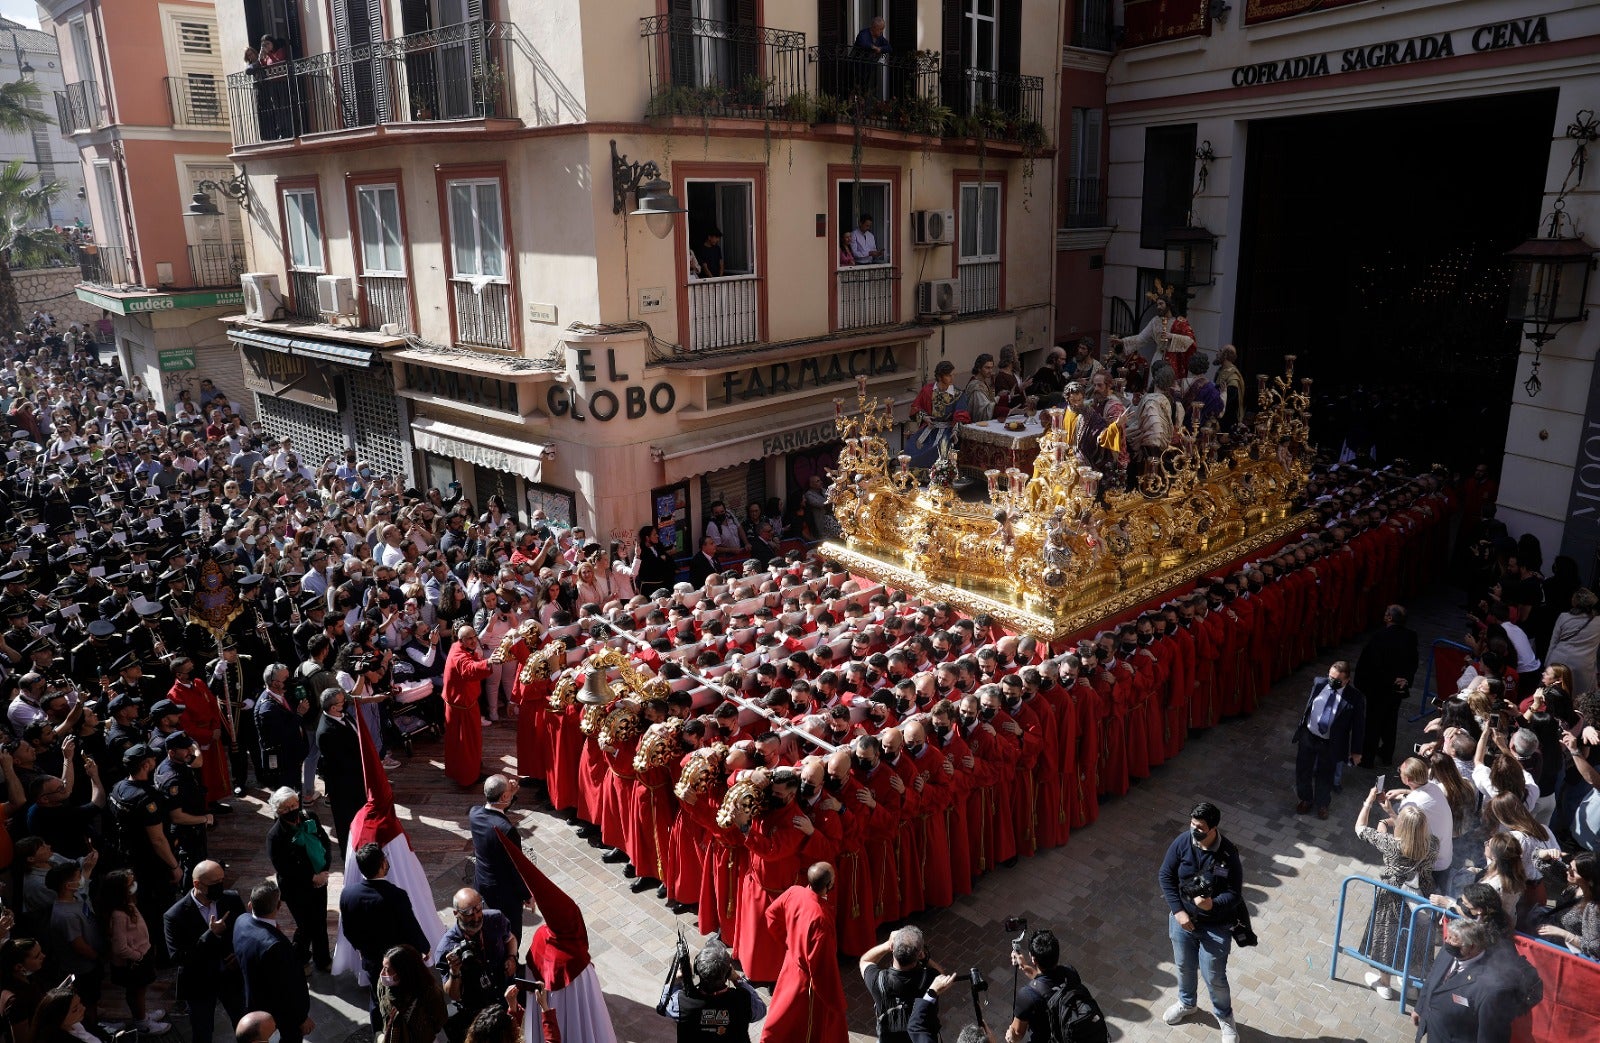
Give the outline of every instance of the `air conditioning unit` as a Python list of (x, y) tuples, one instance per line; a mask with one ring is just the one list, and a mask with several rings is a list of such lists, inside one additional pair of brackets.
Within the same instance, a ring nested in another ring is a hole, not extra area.
[(317, 280), (318, 312), (326, 319), (335, 319), (340, 317), (357, 315), (355, 281), (353, 277), (340, 275), (318, 275)]
[(273, 321), (283, 312), (284, 306), (278, 275), (269, 273), (242, 273), (241, 281), (247, 318), (257, 321)]
[(949, 208), (941, 210), (918, 210), (911, 213), (913, 244), (917, 246), (948, 244), (954, 242), (955, 224), (955, 212)]
[(919, 315), (930, 316), (950, 315), (959, 312), (959, 281), (955, 279), (928, 280), (917, 285), (917, 307)]

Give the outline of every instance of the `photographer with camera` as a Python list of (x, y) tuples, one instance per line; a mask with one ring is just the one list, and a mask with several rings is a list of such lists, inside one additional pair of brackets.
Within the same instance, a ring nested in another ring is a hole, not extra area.
[(1029, 982), (1014, 994), (1013, 1017), (1005, 1032), (1005, 1043), (1105, 1043), (1107, 1037), (1106, 1024), (1102, 1013), (1074, 968), (1060, 963), (1060, 943), (1050, 930), (1037, 930), (1029, 937), (1025, 948), (1019, 939), (1014, 941), (1010, 962)]
[(748, 1043), (750, 1025), (767, 1017), (767, 1005), (757, 991), (734, 965), (730, 949), (713, 939), (693, 958), (693, 979), (685, 979), (685, 966), (680, 962), (665, 1005), (665, 1016), (677, 1022), (676, 1039), (681, 1043)]
[(1220, 810), (1211, 802), (1201, 801), (1191, 811), (1189, 829), (1177, 837), (1169, 847), (1159, 873), (1160, 887), (1170, 911), (1169, 933), (1179, 980), (1179, 999), (1166, 1010), (1162, 1018), (1169, 1026), (1178, 1024), (1197, 1011), (1196, 972), (1203, 973), (1225, 1043), (1237, 1043), (1239, 1035), (1234, 1021), (1230, 990), (1226, 975), (1227, 959), (1234, 939), (1233, 930), (1242, 910), (1242, 867), (1236, 847), (1219, 832)]
[(446, 931), (434, 948), (434, 965), (443, 971), (445, 994), (452, 1004), (452, 1011), (444, 1026), (449, 1043), (461, 1043), (474, 1017), (484, 1008), (504, 1003), (504, 995), (516, 972), (518, 940), (511, 932), (506, 917), (498, 910), (487, 908), (481, 894), (472, 888), (463, 888), (455, 893), (452, 903), (456, 923)]
[[(913, 1039), (909, 1032), (914, 1008), (922, 997), (929, 997), (931, 1009), (924, 1011), (920, 1019), (926, 1039), (937, 1040), (939, 1032), (937, 996), (955, 980), (955, 975), (944, 975), (951, 980), (940, 989), (934, 988), (941, 971), (928, 960), (923, 932), (916, 926), (906, 926), (892, 932), (887, 940), (868, 950), (859, 961), (859, 970), (873, 1002), (878, 1043), (907, 1043)], [(891, 967), (883, 967), (886, 958), (892, 958)]]

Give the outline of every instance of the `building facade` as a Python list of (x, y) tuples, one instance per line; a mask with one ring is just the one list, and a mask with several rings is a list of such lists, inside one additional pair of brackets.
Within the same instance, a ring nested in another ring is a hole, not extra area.
[(1106, 250), (1113, 232), (1107, 207), (1106, 93), (1107, 75), (1117, 43), (1118, 29), (1114, 0), (1066, 0), (1064, 15), (1066, 37), (1061, 54), (1060, 97), (1056, 138), (1062, 145), (1058, 165), (1056, 316), (1056, 341), (1069, 346), (1086, 337), (1103, 349), (1106, 317), (1103, 280)]
[(41, 25), (59, 45), (65, 83), (54, 99), (58, 127), (74, 143), (85, 183), (94, 243), (79, 249), (80, 299), (100, 308), (111, 317), (123, 372), (143, 377), (163, 407), (169, 407), (183, 389), (197, 391), (199, 378), (208, 376), (234, 401), (248, 402), (238, 355), (229, 345), (219, 318), (237, 311), (242, 298), (238, 277), (245, 267), (244, 220), (240, 204), (212, 186), (205, 191), (218, 213), (215, 219), (197, 221), (181, 216), (204, 182), (219, 187), (234, 178), (218, 25), (212, 0), (46, 0), (40, 5)]
[[(1558, 552), (1576, 553), (1587, 579), (1600, 535), (1586, 501), (1584, 434), (1600, 417), (1591, 394), (1600, 322), (1573, 324), (1540, 351), (1505, 319), (1510, 289), (1505, 252), (1543, 229), (1572, 166), (1576, 143), (1566, 132), (1600, 110), (1600, 6), (1533, 0), (1471, 0), (1390, 4), (1353, 0), (1123, 0), (1121, 45), (1108, 71), (1110, 224), (1105, 276), (1109, 321), (1138, 329), (1145, 290), (1168, 273), (1163, 251), (1174, 231), (1201, 229), (1215, 237), (1214, 280), (1190, 288), (1188, 313), (1204, 351), (1234, 341), (1247, 371), (1276, 371), (1285, 355), (1297, 355), (1299, 372), (1342, 381), (1406, 379), (1451, 385), (1459, 415), (1434, 422), (1507, 423), (1501, 513), (1514, 532), (1538, 535), (1548, 560)], [(1567, 190), (1561, 206), (1591, 243), (1600, 207), (1594, 177)], [(1537, 358), (1543, 387), (1532, 395), (1525, 384)]]
[[(249, 173), (253, 271), (270, 276), (281, 299), (231, 323), (265, 425), (326, 455), (348, 445), (428, 486), (459, 480), (478, 504), (497, 493), (512, 507), (614, 534), (668, 516), (686, 554), (709, 505), (792, 500), (833, 457), (835, 399), (854, 401), (857, 385), (903, 409), (942, 358), (965, 378), (976, 356), (1012, 344), (1031, 361), (1052, 343), (1054, 146), (1062, 13), (1013, 0), (631, 0), (601, 6), (570, 0), (502, 0), (497, 4), (345, 0), (301, 10), (259, 0), (223, 0), (218, 9), (227, 55), (267, 35), (283, 41), (290, 60), (228, 76), (236, 159)], [(664, 181), (682, 213), (630, 217), (648, 192), (625, 190), (636, 174)], [(887, 50), (855, 46), (876, 15), (886, 19)]]
[[(20, 161), (28, 172), (44, 182), (55, 182), (61, 187), (43, 222), (51, 225), (70, 226), (89, 220), (84, 180), (76, 148), (67, 138), (58, 124), (39, 124), (24, 131), (0, 133), (0, 165)], [(57, 91), (64, 90), (66, 81), (55, 36), (0, 17), (0, 84), (26, 78), (39, 86), (39, 98), (33, 105), (41, 114), (53, 115), (49, 108)]]

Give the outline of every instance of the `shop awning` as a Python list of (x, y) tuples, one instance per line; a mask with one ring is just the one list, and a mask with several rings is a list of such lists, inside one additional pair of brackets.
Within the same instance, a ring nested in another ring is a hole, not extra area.
[(353, 367), (367, 367), (373, 364), (377, 354), (373, 350), (353, 344), (285, 336), (251, 329), (229, 329), (228, 339), (237, 344), (246, 345)]
[(488, 433), (427, 417), (418, 417), (412, 423), (413, 442), (418, 449), (496, 470), (519, 475), (532, 482), (542, 482), (542, 460), (553, 453), (549, 446)]
[(522, 380), (549, 379), (560, 374), (560, 370), (537, 360), (473, 351), (466, 349), (436, 350), (408, 347), (387, 353), (390, 359), (479, 375), (487, 375), (506, 380)]
[[(780, 455), (835, 441), (837, 437), (831, 408), (820, 418), (815, 407), (737, 425), (729, 425), (658, 440), (651, 445), (663, 463), (664, 484), (671, 484), (692, 477), (775, 455)], [(911, 401), (912, 395), (894, 399), (896, 406)]]

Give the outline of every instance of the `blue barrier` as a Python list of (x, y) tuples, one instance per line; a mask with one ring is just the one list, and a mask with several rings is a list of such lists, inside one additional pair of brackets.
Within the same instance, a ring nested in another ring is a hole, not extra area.
[[(1408, 722), (1415, 722), (1428, 715), (1432, 704), (1438, 693), (1433, 689), (1437, 680), (1434, 674), (1438, 651), (1445, 649), (1463, 652), (1470, 661), (1472, 650), (1467, 646), (1451, 640), (1441, 638), (1434, 641), (1430, 646), (1424, 678), (1420, 694), (1421, 704), (1416, 715), (1408, 718)], [(1445, 679), (1453, 687), (1456, 677)]]

